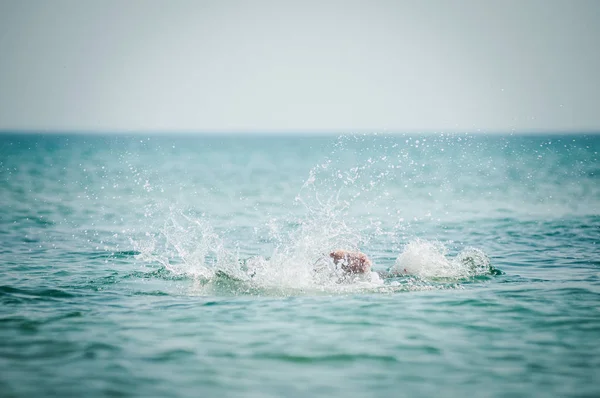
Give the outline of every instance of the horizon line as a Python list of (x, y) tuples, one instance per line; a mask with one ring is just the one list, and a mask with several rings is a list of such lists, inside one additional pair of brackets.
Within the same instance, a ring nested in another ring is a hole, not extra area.
[(171, 131), (165, 130), (139, 130), (117, 129), (113, 130), (71, 129), (6, 129), (0, 128), (0, 135), (97, 135), (162, 135), (183, 135), (187, 136), (202, 135), (206, 136), (219, 135), (257, 135), (280, 136), (308, 135), (313, 136), (342, 135), (434, 135), (438, 134), (459, 135), (549, 135), (600, 135), (600, 129), (575, 129), (569, 130), (555, 129), (525, 129), (521, 130), (511, 129), (512, 131), (475, 129), (467, 130), (441, 130), (425, 129), (421, 130), (361, 129), (354, 130), (336, 129), (327, 129), (319, 130), (315, 129), (305, 130), (276, 130), (272, 129), (258, 130), (236, 130), (232, 129), (224, 130), (217, 129), (213, 130), (206, 129), (202, 130), (175, 129)]

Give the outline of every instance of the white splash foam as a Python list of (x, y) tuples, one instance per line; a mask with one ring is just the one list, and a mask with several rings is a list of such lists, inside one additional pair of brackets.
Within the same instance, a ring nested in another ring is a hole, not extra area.
[(206, 220), (196, 218), (173, 210), (169, 219), (159, 233), (135, 247), (142, 253), (137, 257), (147, 262), (157, 262), (176, 275), (184, 275), (193, 278), (195, 294), (215, 294), (217, 287), (230, 286), (226, 294), (273, 294), (284, 295), (308, 293), (320, 293), (343, 294), (365, 292), (379, 292), (429, 290), (439, 288), (455, 288), (459, 286), (445, 286), (429, 282), (438, 278), (450, 278), (456, 282), (463, 278), (490, 273), (489, 258), (479, 249), (465, 249), (452, 259), (448, 256), (445, 246), (438, 242), (415, 240), (407, 244), (390, 271), (405, 277), (387, 282), (375, 272), (358, 276), (344, 275), (326, 255), (332, 247), (345, 247), (336, 245), (354, 245), (358, 236), (345, 229), (343, 222), (324, 224), (316, 221), (306, 222), (286, 239), (268, 258), (257, 256), (243, 260), (225, 248), (222, 240)]
[(394, 265), (391, 270), (392, 272), (417, 276), (421, 278), (446, 278), (459, 279), (482, 275), (490, 274), (491, 270), (489, 257), (482, 251), (475, 248), (467, 248), (459, 253), (453, 258), (449, 257), (446, 248), (442, 243), (427, 241), (417, 239), (408, 243), (405, 247), (403, 252), (398, 256)]

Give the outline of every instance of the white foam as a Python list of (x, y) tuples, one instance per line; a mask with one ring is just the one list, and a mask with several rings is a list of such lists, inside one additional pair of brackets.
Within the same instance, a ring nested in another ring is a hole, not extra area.
[(320, 224), (316, 222), (306, 222), (286, 239), (269, 257), (257, 256), (244, 259), (226, 249), (222, 239), (214, 231), (206, 220), (195, 218), (174, 210), (158, 235), (149, 235), (149, 240), (137, 244), (135, 249), (140, 251), (139, 259), (149, 262), (157, 262), (176, 275), (184, 275), (192, 278), (197, 282), (194, 286), (196, 294), (215, 294), (215, 284), (223, 284), (223, 278), (233, 283), (228, 295), (257, 291), (261, 294), (294, 294), (322, 292), (336, 294), (383, 291), (427, 290), (447, 287), (430, 282), (438, 278), (449, 278), (458, 281), (463, 278), (490, 273), (489, 258), (479, 249), (465, 249), (454, 257), (448, 256), (445, 246), (438, 242), (433, 242), (416, 239), (408, 243), (390, 271), (406, 276), (399, 280), (385, 281), (375, 272), (357, 276), (349, 276), (340, 271), (327, 255), (332, 247), (345, 247), (337, 245), (353, 245), (357, 236), (348, 233), (343, 223)]
[(427, 279), (436, 278), (449, 278), (458, 279), (487, 274), (491, 271), (489, 257), (482, 251), (475, 248), (466, 248), (460, 252), (453, 258), (448, 255), (446, 247), (440, 242), (417, 239), (410, 242), (405, 246), (404, 250), (397, 258), (391, 271), (398, 273), (412, 275)]

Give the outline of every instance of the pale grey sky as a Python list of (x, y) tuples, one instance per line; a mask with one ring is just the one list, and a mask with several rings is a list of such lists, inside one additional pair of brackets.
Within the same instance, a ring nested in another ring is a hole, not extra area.
[(341, 132), (372, 131), (600, 131), (600, 0), (508, 0), (352, 1), (280, 1), (54, 0), (0, 0), (0, 130), (139, 131), (332, 131)]

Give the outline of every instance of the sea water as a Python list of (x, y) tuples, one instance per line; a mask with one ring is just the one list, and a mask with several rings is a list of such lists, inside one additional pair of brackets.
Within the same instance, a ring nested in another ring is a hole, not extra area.
[[(0, 397), (52, 396), (271, 397), (339, 396), (351, 397), (428, 396), (600, 396), (600, 162), (600, 135), (481, 135), (440, 133), (424, 135), (35, 135), (2, 134), (0, 143)], [(372, 259), (374, 271), (392, 271), (346, 278), (326, 256), (335, 249), (361, 250)]]

